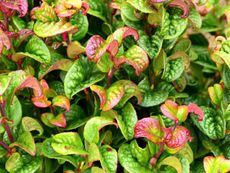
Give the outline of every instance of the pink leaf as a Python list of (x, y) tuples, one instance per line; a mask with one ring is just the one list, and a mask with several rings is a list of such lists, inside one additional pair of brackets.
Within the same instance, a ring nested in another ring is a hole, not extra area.
[(66, 126), (66, 121), (65, 114), (63, 113), (58, 114), (55, 118), (54, 118), (49, 121), (50, 123), (51, 124), (56, 126), (59, 127), (65, 128)]
[(150, 0), (150, 3), (154, 4), (155, 3), (159, 3), (167, 1), (165, 0)]
[[(95, 35), (91, 37), (88, 42), (86, 46), (86, 53), (87, 57), (91, 60), (93, 60), (96, 54), (100, 54), (99, 56), (102, 56), (104, 52), (101, 52), (99, 53), (97, 49), (102, 45), (105, 41), (102, 37), (98, 35)], [(94, 60), (97, 61), (97, 60), (98, 59)]]
[(162, 143), (164, 139), (164, 135), (162, 127), (159, 120), (155, 118), (144, 118), (140, 120), (136, 123), (135, 129), (134, 127), (134, 132), (135, 138), (139, 138), (143, 137), (149, 140), (154, 143), (158, 144)]
[(110, 55), (110, 59), (113, 60), (113, 58), (117, 53), (119, 49), (117, 48), (119, 48), (119, 44), (118, 44), (117, 40), (114, 40), (110, 42), (110, 43), (106, 49), (106, 50), (109, 54)]
[(67, 97), (59, 95), (57, 96), (55, 96), (52, 101), (52, 105), (55, 106), (61, 107), (65, 109), (67, 113), (70, 109), (70, 103)]
[(123, 39), (129, 36), (133, 36), (136, 41), (140, 38), (139, 37), (138, 33), (135, 29), (128, 27), (123, 27), (118, 29), (113, 33), (113, 34), (108, 37), (108, 40), (111, 37), (116, 40), (118, 41), (119, 45), (121, 44)]
[(170, 153), (174, 153), (178, 151), (184, 147), (184, 146), (187, 142), (192, 140), (192, 138), (190, 134), (189, 130), (182, 126), (176, 126), (175, 130), (174, 127), (166, 128), (164, 129), (165, 143), (168, 148)]
[(83, 15), (87, 15), (87, 13), (89, 9), (90, 8), (88, 3), (83, 1), (82, 4), (82, 9), (83, 9), (82, 13)]
[(37, 107), (41, 108), (45, 108), (50, 106), (51, 104), (50, 100), (49, 102), (46, 96), (45, 95), (41, 95), (41, 96), (34, 97), (31, 99), (33, 104)]
[(7, 50), (9, 50), (11, 45), (10, 39), (8, 37), (3, 31), (0, 27), (0, 55), (2, 51), (4, 46), (5, 46)]
[(193, 103), (191, 103), (188, 105), (189, 113), (194, 113), (198, 115), (198, 120), (201, 121), (203, 120), (204, 115), (203, 111), (200, 107)]
[(173, 1), (169, 3), (169, 7), (176, 7), (181, 9), (182, 11), (183, 9), (183, 13), (181, 17), (182, 18), (187, 18), (189, 15), (189, 8), (187, 4), (182, 0), (173, 0)]
[(24, 17), (26, 14), (28, 10), (28, 4), (27, 0), (4, 0), (2, 1), (1, 2), (2, 8), (5, 8), (15, 10), (19, 12), (19, 16), (22, 17)]
[(100, 109), (102, 109), (106, 102), (106, 92), (103, 87), (96, 85), (91, 85), (90, 88), (92, 91), (96, 92), (100, 99)]
[(163, 114), (168, 118), (175, 121), (176, 122), (178, 122), (178, 118), (176, 117), (178, 109), (178, 107), (177, 103), (174, 102), (170, 100), (166, 100), (164, 104), (160, 106), (160, 109)]

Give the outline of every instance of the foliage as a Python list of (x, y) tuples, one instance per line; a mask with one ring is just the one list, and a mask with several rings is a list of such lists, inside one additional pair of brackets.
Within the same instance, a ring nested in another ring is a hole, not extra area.
[(113, 173), (117, 172), (144, 173), (185, 173), (189, 172), (226, 173), (230, 171), (230, 47), (230, 5), (228, 0), (211, 0), (203, 1), (181, 0), (40, 0), (0, 0), (0, 172), (21, 173), (54, 173), (58, 172), (73, 173)]

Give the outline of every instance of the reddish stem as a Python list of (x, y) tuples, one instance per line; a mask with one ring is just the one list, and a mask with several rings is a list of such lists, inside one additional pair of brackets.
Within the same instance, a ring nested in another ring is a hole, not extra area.
[(8, 124), (7, 123), (6, 119), (7, 119), (5, 112), (5, 103), (3, 102), (4, 103), (0, 103), (0, 109), (2, 117), (3, 117), (2, 122), (1, 122), (5, 129), (10, 142), (13, 143), (14, 141), (14, 139), (10, 128)]
[(0, 141), (0, 146), (2, 146), (10, 155), (11, 151), (11, 150), (7, 144), (1, 140)]
[(160, 146), (160, 148), (158, 152), (151, 158), (150, 163), (154, 168), (156, 165), (157, 160), (164, 151), (164, 143), (161, 143)]

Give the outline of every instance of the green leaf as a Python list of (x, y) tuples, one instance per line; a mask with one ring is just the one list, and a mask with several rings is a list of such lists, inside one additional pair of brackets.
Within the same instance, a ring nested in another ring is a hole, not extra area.
[[(128, 49), (124, 55), (125, 56), (115, 58), (114, 61), (116, 66), (118, 66), (118, 67), (125, 62), (131, 65), (135, 70), (137, 76), (138, 76), (148, 67), (149, 63), (148, 57), (144, 50), (140, 47), (136, 45), (134, 45)], [(116, 63), (117, 62), (119, 63)]]
[(180, 161), (177, 157), (173, 156), (170, 156), (161, 161), (158, 165), (159, 169), (162, 165), (167, 165), (172, 167), (176, 169), (177, 173), (182, 173), (182, 165)]
[(223, 70), (223, 78), (224, 86), (228, 89), (230, 89), (230, 68), (226, 65), (224, 65)]
[(90, 7), (88, 12), (87, 13), (93, 16), (97, 17), (105, 22), (107, 19), (106, 20), (107, 15), (105, 3), (104, 3), (100, 0), (86, 0), (86, 3), (87, 1)]
[(199, 13), (195, 8), (191, 8), (189, 11), (189, 17), (188, 18), (189, 20), (195, 28), (201, 28), (202, 24), (202, 19)]
[(171, 39), (176, 38), (182, 34), (186, 28), (187, 26), (188, 21), (186, 17), (186, 19), (182, 18), (181, 17), (180, 11), (178, 9), (174, 9), (170, 14), (167, 12), (165, 12), (162, 19), (161, 28), (161, 32), (160, 32), (164, 37), (164, 39)]
[(68, 71), (69, 69), (73, 64), (73, 62), (72, 61), (68, 59), (64, 59), (63, 56), (57, 53), (52, 51), (51, 53), (50, 51), (51, 55), (51, 59), (49, 63), (44, 66), (44, 64), (41, 64), (39, 68), (39, 74), (38, 72), (39, 79), (45, 78), (44, 77), (44, 76), (53, 71), (56, 70)]
[(171, 60), (167, 63), (163, 73), (162, 78), (163, 79), (169, 82), (171, 82), (175, 80), (180, 77), (184, 70), (184, 62), (182, 58), (176, 58), (178, 59)]
[(46, 45), (43, 41), (43, 40), (36, 36), (33, 36), (29, 41), (26, 46), (25, 48), (25, 52), (19, 52), (13, 55), (12, 59), (15, 61), (17, 61), (22, 58), (27, 57), (28, 57), (32, 58), (41, 63), (45, 63), (46, 64), (50, 62), (51, 58), (49, 50)]
[(210, 138), (214, 140), (219, 139), (225, 138), (224, 137), (225, 135), (226, 123), (223, 116), (218, 112), (216, 112), (213, 108), (205, 107), (201, 107), (204, 113), (204, 117), (203, 121), (198, 121), (196, 117), (194, 115), (192, 116), (191, 117), (194, 123), (199, 129), (200, 130), (206, 135)]
[(153, 173), (157, 171), (149, 165), (144, 165), (137, 160), (136, 155), (133, 155), (131, 145), (127, 144), (124, 144), (119, 148), (118, 153), (119, 161), (122, 166), (129, 172), (136, 173)]
[(23, 131), (19, 133), (18, 136), (17, 140), (14, 143), (10, 144), (10, 147), (15, 147), (15, 146), (19, 147), (28, 153), (33, 156), (35, 156), (36, 152), (36, 148), (35, 143), (33, 137), (29, 131), (24, 131), (26, 130), (20, 129)]
[(94, 64), (86, 60), (77, 59), (68, 71), (65, 77), (64, 82), (64, 89), (67, 97), (70, 98), (71, 98), (80, 91), (85, 89), (96, 83), (104, 78), (104, 75), (98, 72), (95, 68)]
[(68, 45), (67, 50), (67, 54), (69, 58), (74, 59), (77, 57), (78, 57), (78, 55), (85, 52), (85, 47), (82, 46), (81, 43), (77, 42), (79, 41), (73, 41), (75, 42), (70, 42)]
[(55, 35), (70, 31), (76, 28), (76, 27), (69, 22), (67, 22), (60, 20), (62, 21), (54, 22), (48, 22), (44, 23), (40, 21), (36, 21), (36, 22), (33, 29), (35, 34), (42, 38), (47, 37), (55, 36)]
[(43, 128), (39, 122), (35, 119), (30, 117), (23, 117), (22, 120), (22, 126), (25, 131), (29, 131), (29, 132), (33, 131), (37, 131), (39, 133), (38, 136), (41, 136), (43, 133)]
[(82, 156), (74, 154), (75, 155), (63, 155), (56, 152), (54, 150), (51, 145), (51, 144), (53, 141), (53, 139), (51, 138), (49, 138), (45, 140), (42, 145), (42, 154), (46, 157), (53, 159), (57, 159), (62, 161), (65, 162), (66, 162), (66, 161), (70, 163), (76, 167), (77, 167), (80, 161), (84, 160), (84, 158)]
[(151, 37), (149, 36), (144, 32), (140, 30), (139, 31), (140, 39), (138, 41), (138, 45), (142, 48), (144, 49), (151, 59), (153, 59), (157, 57), (160, 52), (162, 46), (163, 40), (162, 36), (157, 31), (155, 34), (151, 35)]
[(66, 121), (67, 126), (66, 126), (65, 130), (72, 130), (77, 128), (85, 124), (90, 117), (87, 117), (87, 115), (81, 107), (75, 103), (76, 104), (72, 104), (70, 108), (70, 111), (69, 111), (65, 113)]
[(1, 74), (0, 77), (0, 82), (1, 80), (0, 87), (0, 96), (2, 96), (4, 92), (5, 92), (11, 81), (11, 77), (5, 74)]
[(83, 15), (81, 12), (78, 12), (78, 13), (72, 16), (70, 20), (70, 23), (78, 28), (78, 31), (72, 35), (72, 39), (73, 41), (78, 40), (82, 40), (80, 39), (84, 38), (88, 31), (89, 24), (88, 21), (87, 16)]
[(136, 84), (128, 80), (119, 80), (111, 85), (109, 89), (107, 89), (106, 94), (106, 102), (102, 110), (105, 111), (112, 109), (113, 107), (117, 105), (117, 108), (119, 108), (123, 107), (126, 102), (132, 97), (135, 96), (137, 99), (139, 104), (141, 103), (142, 97), (140, 92), (139, 89)]
[(191, 148), (187, 142), (186, 145), (178, 152), (176, 153), (180, 155), (181, 155), (188, 160), (189, 163), (187, 164), (191, 164), (193, 162), (194, 158), (193, 152)]
[(140, 11), (144, 13), (152, 13), (154, 11), (153, 7), (151, 7), (149, 3), (147, 2), (149, 1), (141, 0), (127, 0), (128, 4), (129, 3), (134, 7)]
[(108, 145), (103, 145), (103, 146), (99, 148), (100, 154), (100, 160), (102, 167), (106, 172), (111, 173), (116, 173), (118, 159), (117, 158), (117, 151)]
[(127, 103), (119, 112), (116, 119), (117, 119), (118, 125), (122, 133), (126, 140), (131, 140), (134, 136), (134, 128), (137, 122), (137, 117), (136, 112), (134, 108), (131, 103)]
[(22, 109), (21, 104), (17, 97), (15, 95), (14, 97), (11, 104), (7, 104), (5, 109), (7, 117), (10, 118), (8, 119), (13, 121), (13, 124), (9, 125), (12, 126), (16, 126), (20, 123), (22, 116)]
[(84, 152), (84, 147), (80, 137), (78, 133), (74, 132), (64, 132), (53, 136), (52, 139), (51, 145), (54, 150), (55, 151), (60, 154), (65, 155), (75, 154), (80, 155), (84, 155), (88, 153), (85, 150)]
[(224, 156), (212, 157), (214, 156), (207, 156), (206, 158), (205, 156), (203, 163), (204, 161), (204, 168), (206, 173), (215, 173), (217, 172), (226, 173), (230, 171), (230, 160), (225, 159)]
[(12, 17), (12, 21), (13, 25), (18, 29), (16, 30), (21, 30), (26, 28), (26, 24), (24, 20), (22, 20), (18, 15), (17, 17), (16, 15)]
[(89, 146), (88, 151), (89, 154), (87, 160), (88, 158), (88, 161), (90, 164), (96, 161), (99, 161), (100, 159), (100, 152), (98, 147), (95, 143), (91, 143)]
[(111, 125), (116, 125), (116, 123), (114, 121), (114, 117), (110, 115), (103, 115), (105, 116), (95, 117), (92, 118), (88, 121), (87, 121), (86, 125), (85, 125), (83, 134), (86, 141), (90, 143), (98, 143), (99, 139), (99, 134), (100, 128), (101, 130), (104, 126)]
[(14, 152), (16, 153), (12, 154), (6, 162), (5, 166), (6, 170), (10, 172), (11, 173), (35, 173), (39, 168), (41, 166), (42, 160), (40, 157), (32, 157), (27, 155), (23, 155), (21, 156), (18, 152)]
[(124, 2), (121, 4), (120, 11), (121, 9), (121, 14), (125, 16), (128, 20), (135, 22), (136, 22), (140, 21), (143, 16), (139, 16), (135, 15), (136, 13), (135, 8), (130, 4), (126, 2)]

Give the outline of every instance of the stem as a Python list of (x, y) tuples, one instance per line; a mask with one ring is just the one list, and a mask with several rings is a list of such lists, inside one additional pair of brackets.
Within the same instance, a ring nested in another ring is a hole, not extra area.
[(9, 29), (8, 22), (8, 18), (6, 14), (4, 14), (4, 23), (7, 30)]
[(11, 153), (11, 150), (8, 145), (4, 142), (0, 140), (0, 146), (1, 146), (9, 153)]
[(2, 102), (0, 104), (0, 109), (2, 117), (3, 117), (2, 122), (1, 122), (5, 129), (10, 142), (13, 143), (14, 141), (14, 139), (10, 128), (6, 121), (7, 118), (5, 112), (5, 104), (6, 103)]
[(151, 158), (150, 163), (153, 167), (156, 167), (156, 164), (157, 160), (164, 151), (164, 143), (161, 143), (160, 146), (160, 148), (156, 154)]

